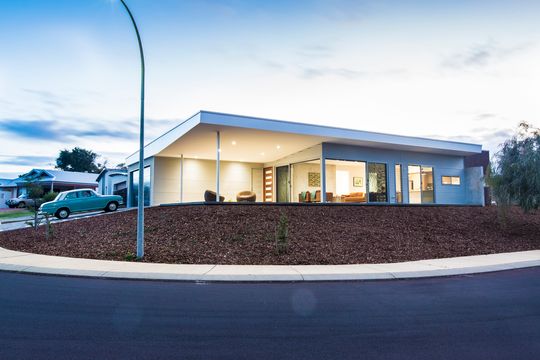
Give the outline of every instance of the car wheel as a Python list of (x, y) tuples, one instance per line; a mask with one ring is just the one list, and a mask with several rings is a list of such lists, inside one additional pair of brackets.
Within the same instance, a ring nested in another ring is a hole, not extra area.
[(25, 208), (26, 206), (27, 205), (23, 202), (21, 202), (16, 206), (19, 208)]
[(55, 215), (58, 219), (64, 219), (68, 218), (68, 217), (70, 213), (69, 209), (65, 208), (62, 208), (57, 211)]
[(109, 203), (108, 203), (106, 208), (105, 211), (110, 212), (116, 211), (118, 207), (118, 204), (115, 202), (111, 202)]

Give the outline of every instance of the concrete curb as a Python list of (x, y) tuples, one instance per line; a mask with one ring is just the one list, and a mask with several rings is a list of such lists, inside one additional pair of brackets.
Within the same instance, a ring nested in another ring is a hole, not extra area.
[(232, 281), (236, 282), (251, 281), (320, 281), (398, 279), (460, 275), (540, 266), (540, 250), (438, 259), (382, 264), (322, 265), (202, 265), (143, 263), (85, 259), (50, 256), (8, 250), (0, 247), (0, 270), (28, 273), (124, 279), (197, 281)]

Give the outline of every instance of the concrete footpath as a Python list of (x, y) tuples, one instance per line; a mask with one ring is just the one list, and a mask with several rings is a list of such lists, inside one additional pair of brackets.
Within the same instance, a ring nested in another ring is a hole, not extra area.
[(72, 258), (41, 255), (8, 250), (0, 247), (0, 270), (29, 273), (131, 279), (198, 281), (319, 281), (397, 279), (459, 275), (540, 266), (540, 250), (473, 256), (394, 263), (380, 264), (326, 265), (194, 265), (184, 264), (167, 264), (128, 262)]

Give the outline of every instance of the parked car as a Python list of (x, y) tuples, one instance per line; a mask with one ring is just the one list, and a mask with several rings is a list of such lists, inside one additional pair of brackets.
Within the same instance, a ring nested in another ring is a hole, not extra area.
[(10, 208), (14, 208), (18, 207), (20, 208), (24, 208), (28, 206), (33, 206), (34, 204), (34, 200), (29, 198), (27, 194), (22, 194), (15, 198), (10, 199), (6, 201), (6, 205)]
[(100, 195), (91, 189), (79, 189), (59, 193), (57, 197), (52, 201), (44, 203), (40, 206), (39, 211), (46, 214), (53, 215), (60, 219), (66, 219), (71, 213), (89, 211), (103, 210), (106, 212), (116, 211), (119, 205), (123, 205), (123, 200), (121, 196), (113, 195)]

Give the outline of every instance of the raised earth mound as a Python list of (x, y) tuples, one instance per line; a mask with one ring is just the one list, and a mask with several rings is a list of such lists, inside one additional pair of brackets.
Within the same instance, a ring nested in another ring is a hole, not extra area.
[[(297, 206), (248, 205), (191, 205), (187, 206), (153, 207), (146, 210), (145, 262), (207, 264), (340, 264), (393, 262), (540, 249), (540, 212), (525, 214), (518, 208), (510, 209), (504, 223), (499, 220), (497, 207), (405, 207), (383, 206)], [(36, 232), (30, 228), (0, 233), (0, 246), (14, 250), (52, 255), (113, 260), (131, 260), (135, 251), (136, 235), (136, 211), (127, 211), (54, 224), (52, 238), (46, 241), (43, 227)], [(283, 252), (276, 252), (276, 231), (282, 213), (288, 222), (287, 246), (281, 248)]]

